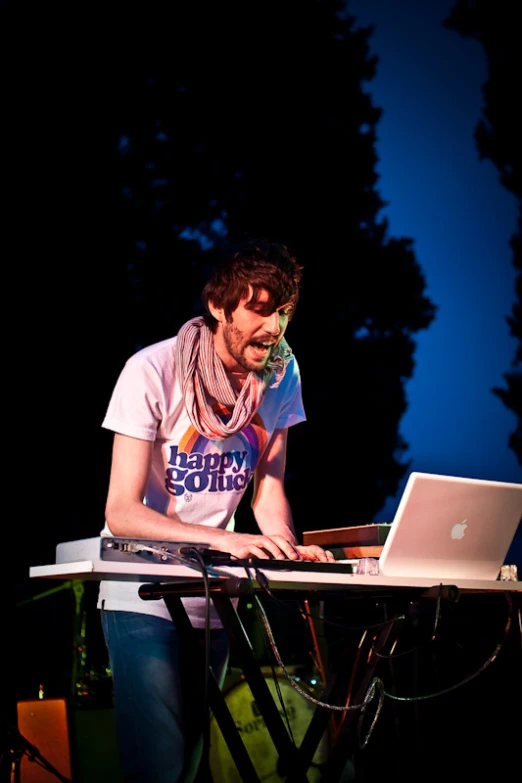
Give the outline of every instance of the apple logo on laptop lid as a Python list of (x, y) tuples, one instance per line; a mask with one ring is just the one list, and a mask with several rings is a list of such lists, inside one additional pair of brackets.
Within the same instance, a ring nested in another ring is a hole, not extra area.
[(451, 530), (451, 539), (458, 540), (464, 537), (467, 526), (467, 521), (466, 519), (461, 522), (454, 524)]

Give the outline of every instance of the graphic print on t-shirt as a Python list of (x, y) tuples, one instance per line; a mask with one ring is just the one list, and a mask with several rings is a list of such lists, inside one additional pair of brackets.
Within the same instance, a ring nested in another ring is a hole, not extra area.
[[(257, 413), (249, 424), (240, 432), (222, 441), (207, 439), (191, 425), (178, 444), (165, 444), (167, 465), (165, 479), (165, 488), (169, 494), (178, 497), (187, 493), (243, 493), (251, 478), (260, 456), (264, 451), (267, 444), (267, 434), (261, 418)], [(231, 416), (227, 408), (219, 406), (217, 410), (225, 421)]]

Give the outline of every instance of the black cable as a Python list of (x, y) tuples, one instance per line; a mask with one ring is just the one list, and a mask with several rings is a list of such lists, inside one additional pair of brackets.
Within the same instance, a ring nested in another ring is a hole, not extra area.
[(398, 696), (385, 692), (386, 696), (396, 701), (407, 702), (412, 702), (423, 701), (445, 695), (464, 686), (473, 680), (485, 671), (495, 660), (504, 646), (509, 635), (512, 619), (512, 611), (513, 607), (512, 600), (508, 591), (501, 594), (505, 596), (508, 607), (508, 612), (502, 638), (488, 657), (481, 666), (469, 675), (453, 685), (429, 694), (414, 697)]
[[(300, 688), (292, 677), (288, 673), (279, 653), (266, 613), (258, 595), (254, 596), (270, 645), (278, 664), (292, 686), (305, 698), (317, 705), (331, 710), (345, 712), (355, 710), (360, 710), (359, 723), (359, 731), (365, 710), (376, 694), (379, 694), (379, 702), (372, 722), (365, 738), (361, 743), (361, 747), (365, 747), (375, 726), (381, 711), (385, 696), (399, 702), (418, 702), (439, 697), (466, 685), (486, 670), (495, 660), (504, 646), (509, 635), (512, 621), (513, 603), (508, 591), (502, 593), (506, 599), (508, 610), (503, 636), (490, 655), (477, 670), (454, 685), (429, 694), (409, 697), (405, 696), (398, 696), (387, 692), (381, 679), (376, 676), (372, 679), (361, 704), (344, 706), (329, 704), (315, 698)], [(434, 623), (429, 642), (434, 642), (437, 638), (441, 615), (441, 596), (440, 591), (437, 600)], [(256, 570), (256, 580), (268, 595), (274, 598), (270, 590), (269, 580), (266, 575)], [(521, 618), (519, 609), (517, 616), (520, 624)], [(250, 579), (252, 578), (249, 570), (245, 568)], [(381, 658), (392, 657), (379, 654)]]
[[(185, 547), (182, 555), (151, 545), (133, 542), (126, 551), (130, 554), (135, 554), (145, 552), (158, 555), (162, 560), (171, 560), (198, 570), (202, 575), (205, 593), (205, 626), (204, 649), (204, 673), (202, 699), (202, 709), (203, 723), (202, 727), (203, 745), (203, 750), (198, 767), (207, 759), (210, 745), (210, 715), (209, 692), (209, 682), (211, 659), (211, 633), (210, 610), (211, 603), (209, 581), (209, 567), (199, 547), (194, 545)], [(194, 742), (196, 747), (198, 739), (196, 735)]]
[[(210, 715), (209, 692), (209, 683), (211, 660), (211, 625), (210, 612), (211, 602), (209, 582), (208, 568), (204, 558), (200, 551), (197, 547), (192, 547), (188, 549), (186, 554), (191, 555), (187, 559), (188, 563), (194, 567), (194, 558), (200, 568), (204, 584), (205, 594), (205, 622), (204, 645), (204, 672), (202, 702), (202, 709), (203, 723), (202, 727), (203, 745), (202, 754), (198, 766), (198, 771), (208, 758), (210, 743)], [(197, 737), (195, 737), (195, 742), (197, 745)]]

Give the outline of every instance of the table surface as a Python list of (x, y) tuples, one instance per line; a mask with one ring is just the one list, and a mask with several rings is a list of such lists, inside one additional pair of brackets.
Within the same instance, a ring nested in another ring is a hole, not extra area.
[[(455, 578), (439, 580), (432, 577), (404, 577), (365, 574), (325, 572), (321, 570), (321, 563), (317, 563), (317, 570), (309, 571), (260, 569), (263, 575), (274, 589), (332, 589), (347, 590), (376, 587), (436, 587), (441, 585), (454, 586), (462, 591), (481, 592), (522, 592), (522, 581), (467, 580)], [(29, 569), (29, 578), (45, 578), (71, 580), (117, 580), (143, 582), (160, 582), (183, 581), (202, 578), (200, 565), (137, 563), (117, 562), (98, 559), (91, 559), (64, 563), (33, 566)], [(246, 570), (242, 567), (219, 566), (206, 568), (206, 572), (209, 577), (226, 577), (249, 578)]]

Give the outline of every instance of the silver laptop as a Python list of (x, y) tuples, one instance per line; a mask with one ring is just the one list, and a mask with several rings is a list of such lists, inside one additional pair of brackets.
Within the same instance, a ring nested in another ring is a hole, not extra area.
[(386, 576), (496, 580), (522, 518), (522, 484), (413, 472), (409, 477), (379, 559), (379, 572)]

